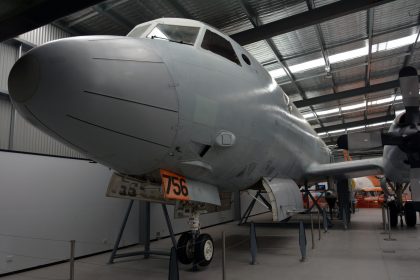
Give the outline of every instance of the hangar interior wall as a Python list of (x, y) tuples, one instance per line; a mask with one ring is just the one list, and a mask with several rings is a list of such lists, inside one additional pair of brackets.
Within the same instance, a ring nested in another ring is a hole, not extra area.
[[(84, 255), (111, 249), (125, 211), (128, 204), (126, 200), (104, 197), (111, 170), (99, 164), (91, 163), (87, 160), (52, 157), (47, 155), (77, 158), (86, 157), (45, 134), (23, 119), (14, 109), (7, 96), (7, 79), (11, 68), (19, 56), (19, 41), (0, 43), (0, 151), (0, 204), (0, 274), (28, 268), (67, 259), (69, 255), (69, 240), (76, 239), (76, 255)], [(19, 36), (20, 40), (30, 45), (37, 45), (70, 35), (53, 26), (49, 25)], [(160, 205), (151, 205), (151, 239), (169, 235)], [(138, 242), (139, 228), (139, 216), (138, 209), (133, 209), (121, 245), (128, 245)], [(203, 227), (220, 223), (234, 219), (234, 204), (230, 210), (203, 215), (201, 221)], [(187, 219), (173, 219), (173, 207), (168, 207), (176, 234), (188, 230)], [(42, 154), (38, 155), (19, 153), (12, 153), (7, 151), (13, 151)]]
[[(0, 152), (0, 274), (67, 259), (69, 258), (69, 240), (76, 240), (76, 255), (79, 256), (111, 249), (118, 232), (121, 221), (128, 204), (127, 200), (105, 197), (106, 186), (111, 175), (111, 171), (102, 165), (84, 160), (78, 160), (16, 153)], [(132, 212), (123, 239), (122, 245), (134, 244), (138, 242), (138, 216), (137, 203), (135, 208)]]

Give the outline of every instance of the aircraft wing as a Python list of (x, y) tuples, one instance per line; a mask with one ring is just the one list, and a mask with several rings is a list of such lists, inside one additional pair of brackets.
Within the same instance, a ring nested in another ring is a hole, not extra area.
[(365, 176), (372, 175), (383, 174), (383, 157), (378, 157), (376, 158), (366, 159), (341, 162), (333, 163), (322, 164), (314, 163), (309, 166), (306, 171), (306, 176), (311, 177), (317, 177), (338, 176), (342, 175), (343, 177), (352, 178)]

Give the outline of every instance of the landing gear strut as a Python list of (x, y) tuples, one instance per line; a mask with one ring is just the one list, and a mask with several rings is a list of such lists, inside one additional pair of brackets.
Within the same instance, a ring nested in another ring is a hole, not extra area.
[(210, 235), (206, 234), (200, 234), (200, 229), (199, 216), (204, 212), (199, 210), (192, 205), (187, 205), (183, 212), (189, 213), (189, 223), (191, 230), (182, 234), (178, 241), (177, 246), (177, 252), (178, 260), (183, 264), (189, 264), (193, 263), (193, 270), (195, 270), (197, 264), (201, 266), (208, 266), (211, 262), (213, 258), (214, 252), (214, 244), (212, 239)]

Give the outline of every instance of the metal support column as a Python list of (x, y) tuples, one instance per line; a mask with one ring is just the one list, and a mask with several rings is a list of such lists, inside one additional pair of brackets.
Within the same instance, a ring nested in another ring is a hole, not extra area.
[[(345, 222), (345, 226), (347, 227), (350, 222), (350, 213), (351, 215), (350, 208), (350, 202), (351, 204), (350, 197), (350, 193), (347, 179), (342, 179), (337, 182), (337, 191), (339, 206), (339, 214), (341, 219)], [(343, 216), (346, 215), (345, 217)]]
[(300, 221), (299, 224), (299, 244), (301, 255), (301, 262), (305, 261), (306, 257), (306, 245), (307, 243), (306, 238), (305, 227), (303, 221)]
[[(250, 203), (244, 214), (240, 220), (239, 225), (246, 223), (251, 214), (252, 211), (257, 201), (261, 204), (266, 206), (269, 210), (269, 211), (273, 211), (272, 210), (271, 204), (262, 196), (262, 190), (258, 190), (255, 196), (253, 196), (253, 200)], [(260, 202), (258, 199), (259, 197), (261, 200)]]
[[(130, 200), (130, 202), (124, 217), (124, 219), (120, 229), (119, 233), (109, 260), (109, 264), (112, 264), (116, 258), (121, 258), (142, 255), (146, 258), (150, 257), (150, 255), (154, 255), (171, 256), (170, 252), (150, 250), (150, 202), (146, 202), (145, 209), (144, 208), (146, 217), (144, 232), (145, 230), (144, 251), (133, 252), (117, 254), (117, 252), (123, 233), (131, 211), (134, 200)], [(166, 205), (162, 203), (162, 207), (168, 229), (170, 233), (174, 249), (176, 249), (176, 243), (174, 234), (169, 216), (167, 210)]]
[(253, 265), (257, 264), (256, 263), (257, 247), (256, 233), (255, 226), (253, 222), (251, 222), (250, 227), (250, 246), (251, 260), (250, 264)]

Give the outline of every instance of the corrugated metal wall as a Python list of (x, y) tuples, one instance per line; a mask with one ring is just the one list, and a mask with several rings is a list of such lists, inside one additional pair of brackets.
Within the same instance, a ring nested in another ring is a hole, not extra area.
[(11, 112), (11, 106), (10, 102), (6, 100), (0, 99), (0, 149), (8, 149), (9, 145), (10, 128)]
[[(10, 101), (6, 100), (0, 99), (0, 149), (9, 149), (17, 151), (72, 157), (82, 158), (86, 157), (42, 132), (22, 118), (12, 107)], [(4, 43), (0, 43), (0, 91), (7, 90), (7, 79), (11, 68), (17, 59), (19, 51), (17, 46)], [(69, 37), (69, 34), (51, 25), (47, 25), (30, 32), (20, 35), (19, 37), (33, 44), (38, 45), (45, 43), (52, 40)], [(12, 109), (14, 114), (12, 119)], [(12, 137), (9, 136), (12, 132)]]
[(71, 35), (66, 32), (52, 25), (47, 25), (42, 27), (41, 27), (29, 32), (23, 34), (19, 36), (18, 37), (23, 39), (31, 43), (36, 45), (40, 45), (47, 42), (58, 39), (63, 38), (69, 37)]
[(4, 43), (0, 43), (0, 91), (3, 91), (7, 90), (7, 81), (8, 75), (13, 65), (17, 58), (18, 50), (16, 47)]
[(13, 133), (13, 150), (37, 153), (51, 155), (56, 155), (72, 157), (83, 158), (84, 156), (46, 134), (35, 127), (21, 117), (20, 114), (15, 111), (15, 115)]

